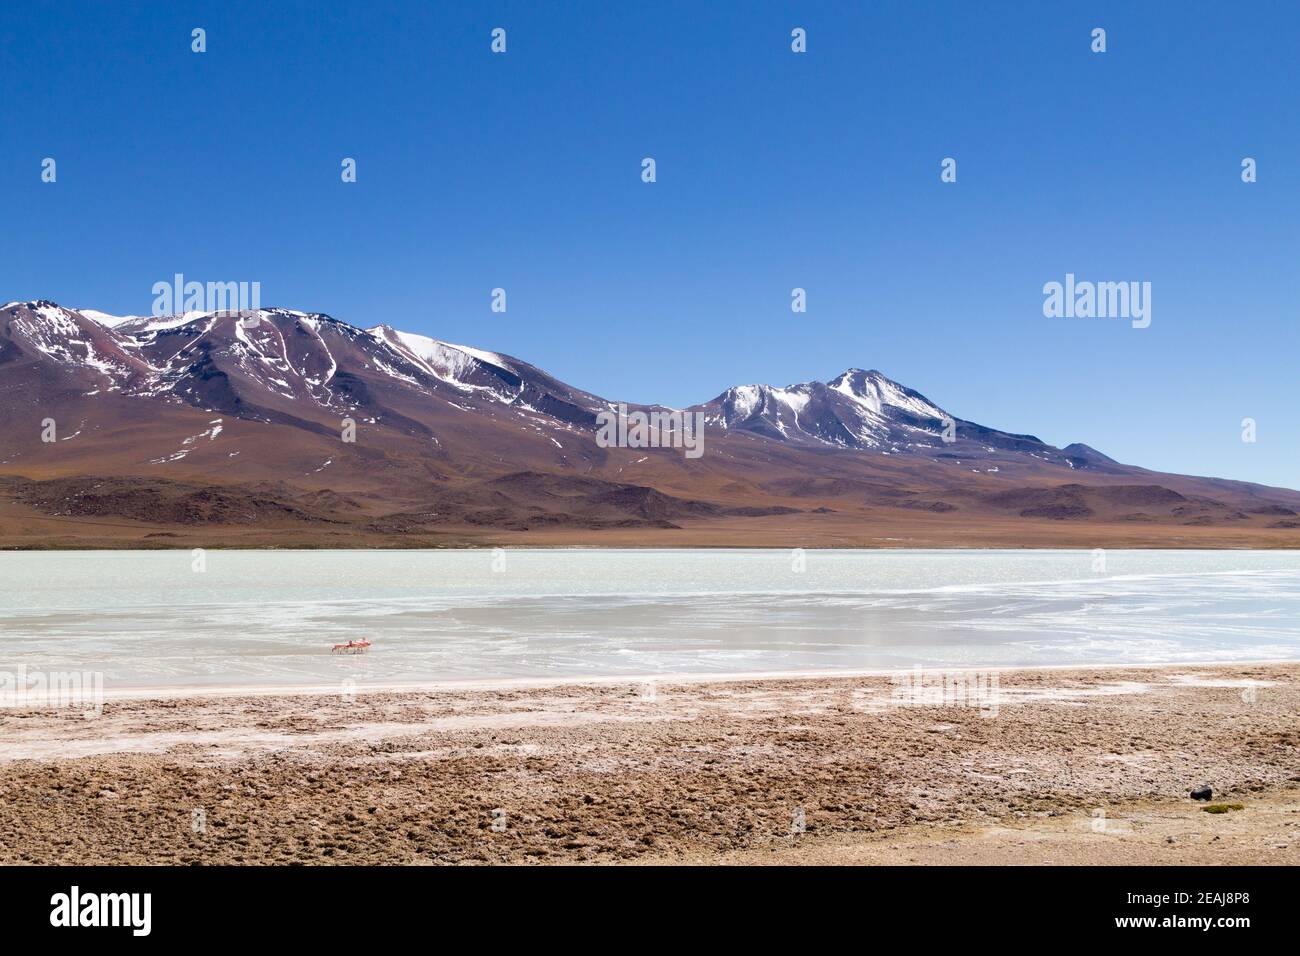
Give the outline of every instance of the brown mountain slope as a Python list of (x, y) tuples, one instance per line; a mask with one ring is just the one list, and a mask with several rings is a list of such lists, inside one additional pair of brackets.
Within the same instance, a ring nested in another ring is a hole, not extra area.
[[(675, 448), (601, 447), (597, 423), (615, 404), (567, 385), (519, 359), (402, 333), (385, 324), (366, 331), (324, 316), (283, 310), (136, 319), (109, 326), (47, 301), (0, 306), (0, 545), (10, 547), (137, 546), (420, 546), (547, 543), (624, 545), (1296, 547), (1300, 542), (1300, 493), (1233, 481), (1161, 474), (1121, 464), (1082, 444), (1058, 449), (1035, 438), (966, 422), (877, 372), (850, 369), (833, 380), (786, 387), (738, 386), (692, 409), (705, 422), (699, 458)], [(669, 409), (632, 406), (630, 411), (669, 413)]]

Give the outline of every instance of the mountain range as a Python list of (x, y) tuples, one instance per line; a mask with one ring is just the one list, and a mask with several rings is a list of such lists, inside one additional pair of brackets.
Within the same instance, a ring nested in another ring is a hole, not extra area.
[[(363, 329), (322, 314), (283, 309), (138, 317), (72, 309), (45, 300), (0, 305), (0, 544), (7, 547), (188, 546), (415, 546), (529, 544), (853, 546), (1294, 547), (1300, 544), (1300, 492), (1222, 479), (1164, 474), (1120, 463), (1082, 443), (1063, 447), (963, 419), (875, 370), (847, 369), (831, 379), (782, 387), (738, 384), (687, 410), (622, 403), (572, 387), (521, 359), (402, 331), (388, 322)], [(673, 447), (601, 447), (598, 422), (624, 405), (630, 412), (699, 414), (704, 454), (692, 459)]]

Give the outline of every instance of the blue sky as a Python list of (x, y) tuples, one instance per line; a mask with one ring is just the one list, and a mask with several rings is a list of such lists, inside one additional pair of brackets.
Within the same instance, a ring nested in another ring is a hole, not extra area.
[[(1300, 66), (1295, 5), (1002, 3), (222, 3), (6, 4), (0, 11), (0, 200), (0, 300), (38, 297), (120, 313), (149, 312), (152, 284), (182, 271), (189, 279), (262, 282), (262, 304), (323, 311), (362, 326), (379, 323), (518, 355), (575, 385), (615, 399), (685, 405), (711, 398), (733, 383), (827, 380), (847, 367), (877, 368), (962, 417), (1062, 444), (1082, 440), (1119, 459), (1154, 468), (1300, 487), (1300, 425), (1295, 398), (1300, 237)], [(1137, 331), (1124, 320), (1044, 318), (1042, 286), (1070, 272), (1086, 280), (1152, 282), (1152, 327)], [(358, 183), (340, 182), (342, 157), (358, 160)], [(492, 28), (507, 29), (507, 54), (489, 52)], [(940, 160), (957, 159), (958, 182), (940, 183)], [(489, 311), (491, 288), (507, 289), (508, 312)], [(790, 289), (807, 289), (808, 312), (790, 312)], [(191, 53), (190, 30), (205, 27), (209, 52)], [(58, 183), (40, 182), (40, 161), (57, 159)], [(793, 27), (807, 29), (808, 53), (790, 52)], [(1107, 29), (1107, 53), (1090, 52), (1090, 30)], [(1259, 182), (1241, 182), (1240, 161), (1257, 159)], [(659, 181), (642, 183), (640, 161), (654, 156)], [(1257, 419), (1258, 442), (1241, 442), (1242, 418)]]

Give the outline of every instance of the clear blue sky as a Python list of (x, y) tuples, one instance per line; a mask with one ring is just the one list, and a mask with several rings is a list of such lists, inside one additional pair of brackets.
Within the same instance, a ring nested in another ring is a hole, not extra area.
[[(0, 300), (38, 297), (120, 313), (149, 312), (152, 284), (182, 271), (189, 279), (261, 281), (263, 304), (323, 311), (362, 326), (386, 321), (405, 329), (518, 355), (576, 385), (614, 399), (683, 405), (709, 399), (733, 383), (824, 380), (851, 366), (876, 367), (964, 418), (1062, 443), (1082, 440), (1122, 460), (1161, 469), (1300, 486), (1300, 422), (1296, 401), (1300, 248), (1300, 17), (1295, 4), (1049, 3), (260, 3), (6, 3), (0, 10)], [(1041, 286), (1070, 272), (1087, 279), (1151, 281), (1153, 325), (1144, 331), (1117, 320), (1044, 319)], [(792, 27), (807, 28), (809, 53), (790, 52)], [(340, 183), (341, 158), (357, 158), (358, 183)], [(792, 287), (808, 289), (808, 313), (789, 311)], [(40, 160), (57, 158), (58, 183), (40, 183)], [(939, 162), (958, 159), (958, 183), (940, 183)], [(1090, 53), (1090, 30), (1108, 30), (1108, 53)], [(494, 286), (508, 290), (507, 314), (488, 310)], [(1240, 161), (1257, 158), (1259, 182), (1241, 183)], [(492, 55), (489, 32), (507, 29), (508, 53)], [(190, 30), (207, 29), (208, 53), (190, 52)], [(658, 183), (640, 182), (643, 156), (657, 159)], [(1258, 420), (1258, 443), (1240, 441), (1240, 420)]]

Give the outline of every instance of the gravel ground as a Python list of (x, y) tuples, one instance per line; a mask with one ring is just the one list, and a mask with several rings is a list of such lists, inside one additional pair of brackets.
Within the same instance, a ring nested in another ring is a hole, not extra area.
[[(1300, 862), (1300, 664), (1266, 664), (1176, 668), (1006, 671), (958, 681), (945, 700), (906, 699), (887, 676), (603, 684), (368, 693), (355, 696), (259, 695), (108, 701), (99, 717), (0, 709), (0, 863), (695, 863)], [(1209, 815), (1186, 794), (1202, 783), (1244, 809)]]

